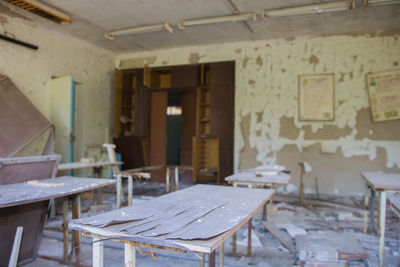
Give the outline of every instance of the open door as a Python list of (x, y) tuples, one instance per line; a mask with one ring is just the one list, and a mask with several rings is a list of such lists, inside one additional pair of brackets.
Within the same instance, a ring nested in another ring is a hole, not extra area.
[(75, 89), (73, 79), (70, 75), (66, 77), (56, 78), (51, 80), (50, 85), (50, 120), (55, 127), (55, 153), (62, 155), (61, 162), (65, 163), (74, 161), (74, 134), (75, 112)]

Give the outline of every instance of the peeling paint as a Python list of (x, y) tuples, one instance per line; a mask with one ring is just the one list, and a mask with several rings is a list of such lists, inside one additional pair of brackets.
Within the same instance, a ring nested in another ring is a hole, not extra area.
[(256, 64), (261, 67), (263, 66), (263, 61), (261, 57), (262, 56), (258, 56), (256, 60)]
[(191, 64), (195, 64), (199, 63), (200, 60), (202, 56), (199, 55), (199, 53), (191, 53), (189, 56), (188, 62)]
[(234, 49), (235, 53), (240, 54), (242, 51), (242, 49), (235, 49), (235, 51)]
[(318, 64), (319, 62), (319, 58), (314, 55), (311, 55), (309, 59), (309, 64)]

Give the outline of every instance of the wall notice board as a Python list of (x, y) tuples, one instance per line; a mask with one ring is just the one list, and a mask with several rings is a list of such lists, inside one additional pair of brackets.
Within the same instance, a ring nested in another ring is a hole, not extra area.
[(334, 120), (334, 74), (318, 74), (316, 75), (299, 75), (299, 121), (329, 121)]
[(377, 122), (391, 120), (400, 119), (400, 68), (399, 70), (395, 70), (373, 73), (367, 75), (367, 81), (373, 121)]

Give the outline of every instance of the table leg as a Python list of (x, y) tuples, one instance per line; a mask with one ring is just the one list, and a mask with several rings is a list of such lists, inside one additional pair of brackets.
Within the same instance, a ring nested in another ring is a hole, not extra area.
[(267, 220), (267, 204), (264, 204), (262, 211), (262, 220), (265, 221)]
[(366, 234), (368, 231), (368, 225), (369, 221), (368, 220), (368, 215), (369, 199), (369, 186), (367, 185), (365, 193), (364, 202), (364, 209), (365, 207), (364, 216), (364, 233)]
[(209, 254), (209, 261), (208, 266), (211, 267), (215, 267), (215, 250), (210, 253)]
[(220, 246), (219, 253), (219, 267), (223, 267), (224, 265), (224, 242), (222, 242)]
[(128, 176), (128, 205), (130, 206), (132, 205), (133, 191), (133, 178), (132, 176)]
[(63, 230), (63, 260), (68, 260), (68, 197), (64, 197), (63, 200), (63, 226), (62, 224)]
[(233, 182), (233, 187), (237, 187), (237, 183), (235, 182)]
[(377, 233), (377, 231), (375, 223), (375, 218), (374, 214), (375, 212), (375, 208), (374, 208), (376, 200), (375, 195), (375, 191), (371, 189), (370, 192), (371, 193), (369, 207), (369, 225), (372, 226), (372, 231), (376, 233)]
[(204, 253), (200, 253), (200, 255), (201, 259), (200, 257), (199, 267), (205, 267), (205, 254)]
[(251, 245), (252, 239), (251, 241), (252, 225), (252, 218), (250, 218), (248, 222), (248, 242), (247, 253), (249, 257), (250, 257), (252, 253), (251, 249), (252, 251)]
[(386, 192), (384, 191), (380, 191), (382, 192), (379, 192), (380, 197), (379, 200), (379, 223), (380, 233), (379, 252), (380, 266), (383, 266), (384, 256), (384, 240), (385, 230), (386, 210)]
[[(73, 229), (72, 234), (74, 236), (73, 241), (73, 248), (75, 251), (75, 255), (76, 261), (79, 265), (80, 261), (80, 243), (81, 245), (80, 232)], [(79, 194), (77, 195), (75, 195), (73, 200), (72, 207), (72, 219), (78, 219), (80, 218), (81, 210), (81, 199)]]
[(121, 208), (121, 197), (122, 181), (122, 176), (117, 174), (116, 176), (117, 180), (116, 187), (117, 197), (116, 195), (117, 200), (116, 198), (117, 205), (117, 209)]
[(101, 239), (97, 237), (94, 237), (93, 240), (93, 267), (103, 267), (104, 265), (104, 256), (103, 258), (104, 245), (103, 241), (100, 241)]
[(170, 188), (170, 171), (168, 167), (166, 169), (166, 192), (168, 193), (170, 189), (169, 186)]
[(273, 199), (271, 198), (269, 202), (269, 219), (272, 220), (274, 210), (273, 209)]
[(232, 254), (235, 255), (237, 251), (236, 240), (237, 242), (237, 232), (235, 232), (234, 234), (233, 232), (232, 239)]
[(175, 191), (177, 191), (179, 187), (179, 168), (177, 167), (175, 167)]
[(136, 247), (134, 243), (125, 243), (125, 267), (135, 267), (136, 265)]

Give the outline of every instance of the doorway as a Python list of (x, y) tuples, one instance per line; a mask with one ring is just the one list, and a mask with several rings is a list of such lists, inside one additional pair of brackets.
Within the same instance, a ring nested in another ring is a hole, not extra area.
[(168, 93), (167, 119), (167, 165), (180, 165), (181, 138), (182, 113), (181, 95), (176, 93)]

